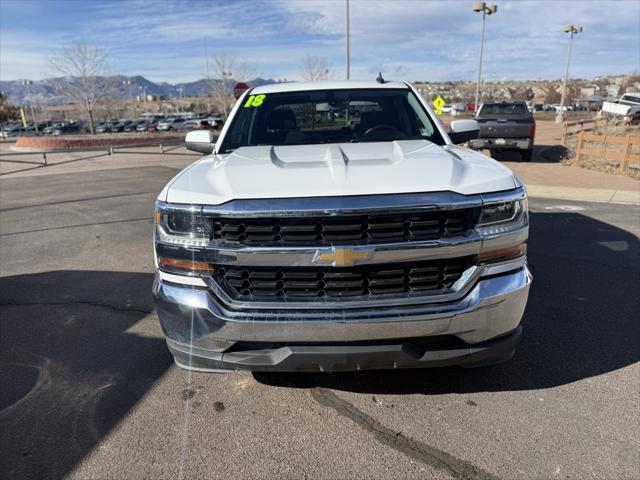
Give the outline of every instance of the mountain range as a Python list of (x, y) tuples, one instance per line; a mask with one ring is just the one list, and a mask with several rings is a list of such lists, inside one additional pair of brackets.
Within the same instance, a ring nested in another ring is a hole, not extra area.
[[(116, 75), (109, 78), (112, 95), (116, 98), (122, 100), (131, 100), (142, 94), (171, 98), (185, 97), (206, 96), (211, 93), (211, 82), (220, 82), (221, 80), (211, 79), (213, 80), (202, 79), (192, 82), (172, 84), (164, 82), (160, 83), (153, 82), (142, 76), (130, 76)], [(0, 91), (6, 94), (9, 102), (15, 105), (24, 105), (28, 103), (53, 105), (65, 103), (67, 99), (60, 88), (63, 78), (59, 77), (33, 81), (28, 84), (23, 80), (0, 81)], [(276, 82), (271, 79), (256, 78), (247, 82), (251, 86), (259, 86)], [(235, 84), (235, 80), (229, 79), (228, 83)]]

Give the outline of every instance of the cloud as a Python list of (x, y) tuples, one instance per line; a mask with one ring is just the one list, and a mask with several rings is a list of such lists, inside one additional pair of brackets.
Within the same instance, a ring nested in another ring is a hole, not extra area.
[[(132, 0), (125, 2), (40, 2), (24, 0), (12, 3), (3, 0), (0, 4), (0, 77), (7, 79), (23, 77), (41, 78), (47, 74), (46, 58), (57, 49), (74, 41), (83, 41), (105, 47), (111, 52), (112, 63), (117, 73), (144, 75), (155, 81), (187, 81), (204, 76), (204, 38), (208, 40), (209, 54), (226, 52), (249, 64), (256, 73), (264, 77), (296, 79), (302, 58), (307, 54), (325, 57), (337, 77), (342, 76), (344, 61), (345, 0), (222, 0), (214, 2), (195, 2), (184, 0)], [(602, 74), (624, 73), (640, 69), (640, 3), (636, 0), (604, 1), (530, 1), (496, 0), (499, 6), (498, 13), (487, 18), (484, 72), (488, 79), (558, 78), (563, 74), (569, 38), (561, 31), (564, 23), (584, 25), (584, 32), (575, 38), (571, 72), (574, 76), (589, 77)], [(470, 9), (470, 1), (351, 0), (351, 53), (352, 79), (368, 79), (382, 70), (385, 76), (411, 80), (474, 79), (477, 70), (481, 17)], [(72, 10), (68, 19), (64, 10)]]

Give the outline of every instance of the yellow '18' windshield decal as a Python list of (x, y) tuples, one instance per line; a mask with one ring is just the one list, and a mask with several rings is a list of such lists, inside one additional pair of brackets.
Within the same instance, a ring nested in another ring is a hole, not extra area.
[(258, 107), (262, 105), (264, 100), (267, 96), (264, 94), (261, 94), (257, 95), (253, 95), (249, 96), (244, 104), (244, 108)]

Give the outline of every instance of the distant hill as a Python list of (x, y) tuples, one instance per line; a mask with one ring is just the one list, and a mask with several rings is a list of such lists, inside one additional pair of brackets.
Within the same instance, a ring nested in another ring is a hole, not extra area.
[[(202, 79), (192, 82), (172, 84), (168, 83), (155, 83), (142, 76), (130, 76), (117, 75), (110, 77), (113, 95), (117, 98), (123, 100), (130, 100), (143, 93), (162, 97), (177, 98), (182, 94), (183, 97), (204, 96), (209, 95), (211, 90), (210, 83), (207, 79)], [(11, 104), (20, 105), (28, 103), (30, 94), (33, 102), (36, 103), (53, 105), (65, 103), (66, 99), (60, 89), (62, 78), (58, 77), (35, 81), (29, 86), (23, 84), (23, 80), (0, 81), (0, 91), (5, 92)], [(256, 78), (248, 82), (252, 86), (259, 86), (276, 82), (271, 79)], [(236, 80), (227, 80), (234, 85)], [(213, 79), (212, 82), (219, 82), (220, 80)]]

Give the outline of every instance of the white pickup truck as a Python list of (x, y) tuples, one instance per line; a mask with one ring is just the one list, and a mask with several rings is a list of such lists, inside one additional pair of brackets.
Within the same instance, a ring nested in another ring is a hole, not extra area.
[(186, 369), (211, 372), (238, 369), (297, 371), (323, 371), (444, 366), (480, 366), (504, 361), (512, 357), (522, 332), (521, 323), (531, 280), (525, 257), (529, 220), (525, 188), (509, 169), (481, 153), (457, 146), (479, 135), (476, 120), (453, 121), (448, 133), (423, 98), (408, 83), (382, 82), (285, 83), (251, 88), (239, 99), (215, 144), (210, 129), (187, 133), (186, 148), (207, 154), (174, 177), (156, 198), (154, 236), (156, 275), (153, 289), (157, 311), (169, 347), (177, 364)]
[(636, 122), (640, 121), (640, 92), (635, 93), (626, 93), (616, 102), (604, 102), (601, 112), (602, 116), (613, 116), (624, 117), (625, 121), (630, 122)]

